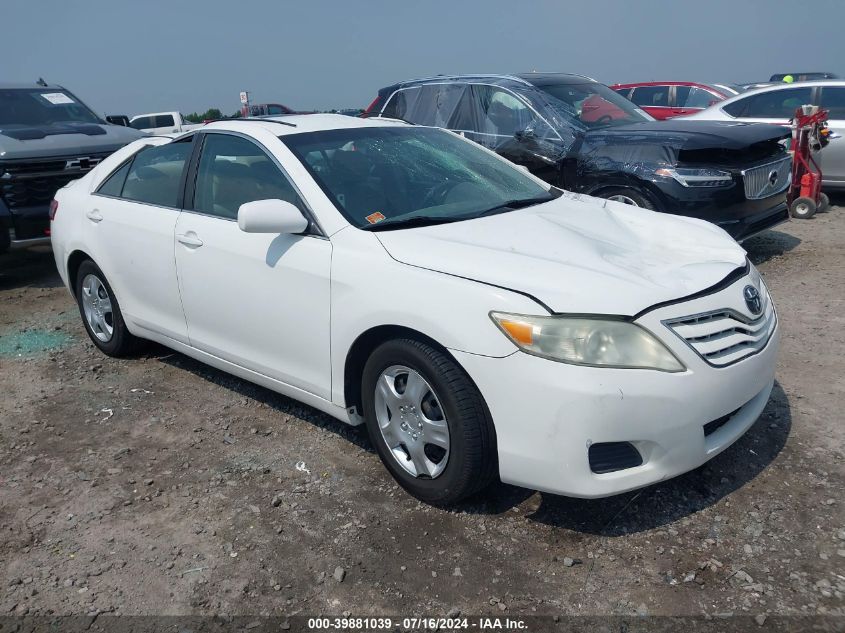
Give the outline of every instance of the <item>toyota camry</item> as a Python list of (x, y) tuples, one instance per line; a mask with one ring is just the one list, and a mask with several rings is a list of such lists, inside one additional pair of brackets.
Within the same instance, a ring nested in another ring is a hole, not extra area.
[(364, 424), (386, 468), (407, 491), (426, 502), (449, 505), (497, 480), (538, 490), (589, 498), (621, 493), (693, 470), (729, 446), (751, 427), (770, 398), (777, 350), (777, 316), (765, 284), (741, 247), (721, 229), (709, 223), (562, 191), (452, 132), (383, 119), (363, 120), (333, 114), (215, 122), (180, 136), (141, 139), (115, 153), (82, 178), (59, 190), (51, 207), (51, 234), (58, 271), (78, 304), (82, 322), (94, 345), (109, 356), (127, 356), (148, 339), (305, 403), (352, 425)]

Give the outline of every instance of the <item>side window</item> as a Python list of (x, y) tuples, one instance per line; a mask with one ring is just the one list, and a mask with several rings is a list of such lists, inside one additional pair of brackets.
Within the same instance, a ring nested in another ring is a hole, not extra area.
[(631, 88), (615, 88), (614, 91), (621, 95), (623, 97), (627, 99), (628, 98), (631, 91)]
[(267, 109), (269, 115), (283, 115), (289, 113), (288, 109), (282, 106), (278, 105), (269, 105)]
[(178, 208), (182, 173), (192, 148), (192, 142), (188, 141), (148, 147), (139, 152), (134, 159), (128, 172), (121, 196), (129, 200), (166, 207)]
[(131, 161), (129, 161), (116, 171), (104, 182), (100, 186), (96, 192), (100, 194), (115, 197), (120, 197), (122, 193), (123, 188), (126, 177), (131, 165)]
[(822, 87), (820, 104), (822, 108), (829, 110), (829, 119), (845, 119), (845, 87), (829, 87)]
[[(788, 89), (774, 90), (750, 96), (723, 109), (732, 116), (754, 118), (790, 119), (794, 114), (796, 109), (802, 105), (811, 103), (811, 87), (797, 87)], [(738, 107), (741, 102), (743, 107)]]
[(472, 129), (470, 86), (464, 83), (450, 83), (446, 84), (428, 84), (401, 90), (393, 96), (383, 112), (383, 116), (400, 118), (417, 124), (450, 129)]
[(173, 116), (169, 114), (165, 115), (159, 115), (155, 117), (155, 127), (171, 127), (175, 125)]
[(490, 86), (477, 86), (479, 98), (480, 133), (512, 137), (518, 132), (523, 132), (530, 129), (539, 136), (546, 137), (546, 125), (538, 119), (532, 109), (510, 92)]
[(132, 120), (130, 124), (134, 129), (146, 129), (154, 127), (153, 122), (153, 117), (149, 117), (145, 116)]
[(669, 86), (643, 86), (634, 88), (630, 100), (637, 105), (641, 107), (669, 107)]
[(193, 209), (214, 216), (236, 220), (239, 207), (245, 203), (259, 200), (278, 199), (289, 202), (304, 210), (304, 205), (290, 182), (265, 152), (256, 144), (242, 137), (226, 134), (206, 133), (197, 173)]
[[(678, 107), (689, 108), (706, 108), (714, 102), (720, 100), (715, 95), (704, 89), (692, 87), (694, 88), (687, 88), (688, 92), (681, 100), (681, 94), (677, 92), (677, 99)], [(677, 87), (677, 91), (681, 91), (681, 87)]]

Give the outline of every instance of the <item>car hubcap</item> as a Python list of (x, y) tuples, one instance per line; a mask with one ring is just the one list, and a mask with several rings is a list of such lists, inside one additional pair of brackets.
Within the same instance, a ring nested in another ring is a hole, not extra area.
[(633, 199), (625, 195), (615, 195), (608, 197), (608, 201), (609, 200), (615, 201), (634, 206), (639, 206)]
[(105, 286), (97, 276), (90, 274), (84, 277), (82, 284), (82, 302), (84, 314), (88, 325), (91, 331), (100, 341), (107, 343), (113, 337), (113, 319), (112, 304)]
[(412, 476), (419, 477), (435, 478), (443, 472), (448, 461), (450, 442), (449, 428), (439, 400), (431, 387), (419, 373), (405, 366), (395, 365), (382, 372), (376, 384), (375, 393), (376, 418), (383, 438), (396, 463)]

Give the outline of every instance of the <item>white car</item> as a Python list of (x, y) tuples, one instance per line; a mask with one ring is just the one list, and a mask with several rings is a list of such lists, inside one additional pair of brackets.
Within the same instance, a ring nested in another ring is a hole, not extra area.
[(186, 120), (184, 116), (178, 112), (175, 111), (171, 112), (165, 112), (144, 114), (133, 116), (129, 122), (130, 126), (135, 129), (152, 134), (169, 134), (186, 132), (201, 127), (203, 124), (192, 124)]
[(758, 418), (772, 390), (778, 341), (776, 313), (765, 286), (741, 247), (714, 224), (561, 192), (493, 153), (450, 132), (387, 120), (318, 115), (218, 122), (179, 138), (147, 138), (124, 148), (57, 193), (51, 234), (59, 273), (78, 302), (84, 325), (95, 345), (107, 355), (127, 355), (141, 339), (151, 339), (221, 369), (301, 401), (350, 424), (366, 423), (372, 442), (392, 475), (412, 494), (430, 503), (451, 503), (485, 487), (493, 479), (544, 491), (582, 497), (602, 497), (648, 485), (696, 468), (736, 441)]
[(721, 121), (759, 122), (781, 125), (788, 125), (797, 108), (803, 105), (817, 105), (829, 111), (828, 127), (835, 133), (828, 146), (813, 157), (820, 163), (823, 174), (823, 186), (828, 190), (845, 190), (845, 141), (842, 137), (845, 133), (845, 81), (822, 80), (788, 84), (782, 83), (740, 94), (687, 117), (690, 121), (695, 119)]

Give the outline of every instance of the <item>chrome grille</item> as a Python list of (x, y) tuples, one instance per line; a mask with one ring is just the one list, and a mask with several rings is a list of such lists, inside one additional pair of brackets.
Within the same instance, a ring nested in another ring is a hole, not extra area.
[(10, 209), (17, 209), (31, 207), (47, 207), (57, 191), (71, 181), (82, 177), (108, 155), (108, 153), (100, 153), (82, 157), (72, 157), (57, 159), (34, 159), (11, 162), (0, 162), (0, 195)]
[(680, 337), (709, 364), (718, 367), (730, 365), (758, 352), (766, 346), (776, 327), (777, 317), (774, 307), (765, 286), (761, 286), (762, 312), (759, 317), (751, 319), (733, 310), (727, 309), (664, 321), (664, 324)]
[(791, 181), (792, 159), (789, 155), (784, 158), (764, 165), (742, 171), (746, 199), (762, 199), (783, 192), (789, 185)]

